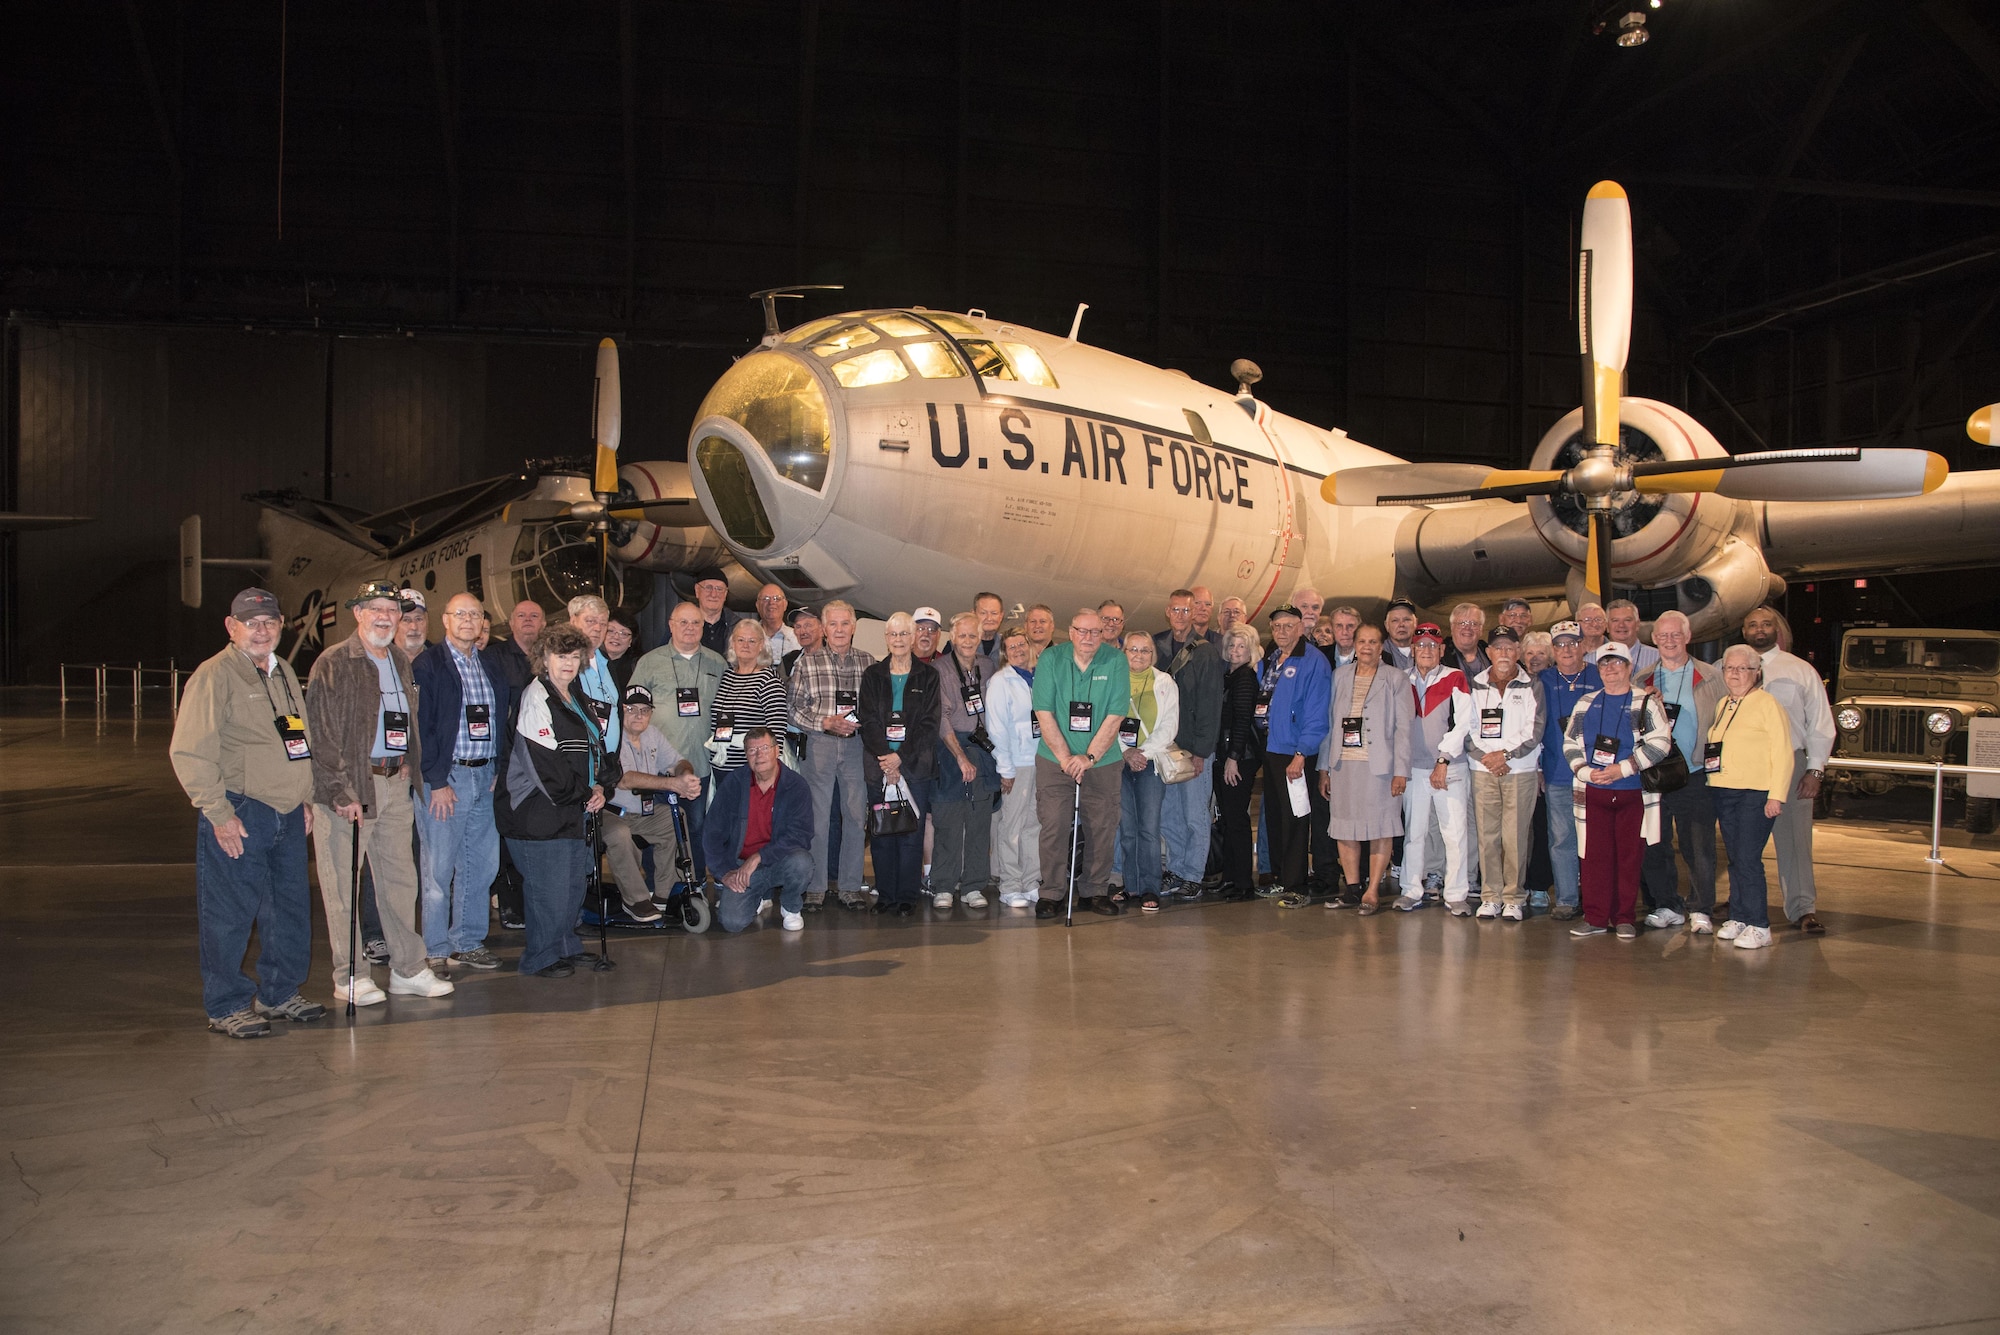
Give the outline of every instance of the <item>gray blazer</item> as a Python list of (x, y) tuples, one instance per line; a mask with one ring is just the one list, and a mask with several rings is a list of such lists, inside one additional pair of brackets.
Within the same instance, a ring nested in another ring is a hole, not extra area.
[[(1414, 716), (1414, 697), (1408, 674), (1384, 661), (1379, 667), (1362, 708), (1363, 734), (1369, 773), (1379, 777), (1409, 776)], [(1323, 771), (1339, 769), (1341, 752), (1341, 718), (1354, 684), (1355, 667), (1351, 662), (1335, 670), (1329, 708), (1329, 732), (1319, 751), (1319, 766)]]

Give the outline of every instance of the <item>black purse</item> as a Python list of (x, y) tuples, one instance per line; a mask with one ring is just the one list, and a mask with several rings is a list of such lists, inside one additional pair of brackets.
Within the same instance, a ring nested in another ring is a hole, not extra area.
[[(1677, 743), (1670, 738), (1669, 751), (1660, 762), (1639, 772), (1642, 788), (1645, 792), (1662, 795), (1678, 791), (1686, 786), (1690, 777), (1689, 766)], [(1640, 712), (1642, 719), (1644, 707), (1642, 703)]]
[(911, 801), (899, 791), (898, 797), (871, 803), (866, 822), (866, 832), (869, 838), (903, 835), (922, 830), (922, 818)]

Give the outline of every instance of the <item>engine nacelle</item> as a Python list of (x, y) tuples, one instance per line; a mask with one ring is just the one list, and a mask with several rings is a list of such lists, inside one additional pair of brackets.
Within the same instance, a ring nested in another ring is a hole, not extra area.
[[(620, 466), (621, 500), (634, 500), (649, 507), (648, 519), (613, 523), (611, 557), (622, 565), (653, 571), (670, 572), (734, 565), (734, 556), (711, 527), (694, 494), (686, 463), (666, 461), (639, 461)], [(675, 522), (685, 515), (686, 523)]]

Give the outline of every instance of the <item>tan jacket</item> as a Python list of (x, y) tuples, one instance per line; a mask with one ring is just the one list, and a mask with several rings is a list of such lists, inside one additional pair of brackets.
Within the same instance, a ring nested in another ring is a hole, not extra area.
[(267, 683), (246, 655), (231, 645), (200, 665), (190, 677), (181, 702), (169, 754), (178, 779), (196, 809), (218, 828), (236, 816), (228, 795), (233, 793), (262, 802), (281, 814), (289, 813), (313, 796), (313, 763), (289, 760), (273, 719), (280, 714), (304, 711), (304, 694), (290, 664), (273, 655), (274, 670)]
[[(376, 666), (357, 633), (321, 653), (310, 674), (307, 707), (312, 739), (315, 802), (333, 807), (363, 802), (372, 808), (374, 789), (369, 762), (383, 697)], [(393, 642), (387, 650), (410, 705), (411, 723), (402, 776), (406, 781), (418, 778), (422, 766), (416, 726), (417, 693), (408, 656)]]

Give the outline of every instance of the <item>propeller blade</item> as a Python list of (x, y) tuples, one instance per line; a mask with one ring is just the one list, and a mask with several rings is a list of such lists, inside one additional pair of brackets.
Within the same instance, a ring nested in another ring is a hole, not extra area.
[(615, 494), (618, 489), (616, 454), (622, 431), (622, 405), (617, 348), (614, 340), (605, 337), (599, 344), (596, 358), (593, 432), (595, 444), (595, 472), (593, 490), (603, 494)]
[(1588, 544), (1585, 575), (1585, 587), (1592, 599), (1602, 604), (1609, 600), (1611, 592), (1610, 579), (1612, 567), (1612, 543), (1615, 535), (1599, 513), (1592, 509), (1588, 514)]
[(1779, 451), (1721, 459), (1688, 461), (1635, 467), (1634, 487), (1642, 494), (1709, 492), (1734, 499), (1762, 501), (1839, 501), (1906, 498), (1930, 493), (1943, 483), (1949, 472), (1946, 462), (1936, 454), (1920, 450), (1861, 448)]
[(1595, 444), (1616, 445), (1619, 431), (1619, 406), (1629, 346), (1633, 298), (1633, 267), (1629, 201), (1623, 188), (1613, 181), (1600, 181), (1589, 190), (1584, 207), (1580, 243), (1588, 258), (1582, 267), (1580, 326), (1593, 367), (1591, 391), (1594, 405)]
[(571, 511), (570, 503), (530, 497), (507, 505), (501, 512), (501, 523), (520, 523), (544, 521), (568, 517)]
[(1554, 490), (1564, 475), (1561, 471), (1525, 470), (1493, 470), (1481, 465), (1437, 463), (1377, 466), (1339, 471), (1322, 481), (1322, 498), (1333, 504), (1355, 506), (1444, 504), (1456, 501), (1491, 498), (1517, 499)]
[(1978, 409), (1971, 414), (1967, 422), (1967, 434), (1971, 439), (1980, 444), (1989, 446), (1995, 444), (1993, 429), (1996, 414), (1996, 410), (2000, 410), (2000, 404), (1991, 404)]
[(606, 512), (610, 518), (627, 522), (646, 521), (662, 527), (706, 527), (708, 522), (697, 501), (691, 498), (657, 500), (640, 504), (613, 507)]

